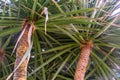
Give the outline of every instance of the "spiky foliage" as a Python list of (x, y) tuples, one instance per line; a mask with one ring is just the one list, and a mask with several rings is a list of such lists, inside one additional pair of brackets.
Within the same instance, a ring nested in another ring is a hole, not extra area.
[[(73, 80), (75, 70), (79, 55), (81, 45), (82, 45), (85, 40), (91, 40), (94, 44), (91, 54), (90, 59), (85, 78), (85, 80), (93, 80), (91, 79), (100, 80), (111, 80), (114, 78), (118, 80), (119, 80), (118, 76), (120, 67), (119, 58), (120, 47), (119, 44), (120, 44), (119, 40), (120, 36), (119, 29), (119, 14), (115, 16), (111, 16), (112, 12), (113, 12), (117, 5), (117, 0), (110, 0), (112, 1), (104, 0), (102, 4), (101, 1), (103, 0), (70, 0), (66, 1), (62, 0), (60, 2), (56, 2), (53, 0), (21, 0), (17, 1), (11, 0), (11, 4), (7, 4), (7, 5), (2, 7), (3, 11), (1, 14), (0, 20), (0, 24), (1, 28), (0, 35), (2, 46), (6, 51), (6, 56), (4, 60), (4, 62), (2, 62), (2, 68), (0, 72), (0, 77), (4, 80), (13, 70), (13, 65), (15, 57), (15, 55), (11, 56), (10, 57), (15, 42), (19, 35), (20, 27), (22, 25), (22, 21), (27, 17), (30, 17), (30, 21), (32, 21), (33, 19), (36, 29), (36, 30), (33, 37), (33, 48), (31, 52), (31, 57), (30, 62), (28, 68), (28, 80), (36, 80), (34, 79), (43, 80), (48, 80), (46, 79), (55, 80)], [(44, 7), (48, 7), (49, 13), (49, 20), (47, 24), (47, 33), (45, 36), (44, 29), (45, 16), (40, 14), (42, 13)]]

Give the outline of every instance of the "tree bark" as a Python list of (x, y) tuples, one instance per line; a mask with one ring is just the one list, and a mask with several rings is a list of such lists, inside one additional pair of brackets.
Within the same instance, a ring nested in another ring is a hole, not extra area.
[[(23, 35), (18, 43), (18, 45), (16, 53), (16, 59), (14, 67), (15, 70), (17, 66), (18, 66), (22, 59), (27, 50), (28, 50), (29, 47), (28, 36), (29, 38), (28, 33), (31, 26), (32, 25), (28, 22), (27, 22), (22, 26), (24, 27), (23, 30), (26, 26), (26, 28), (23, 34)], [(28, 63), (30, 56), (30, 54), (22, 63), (18, 69), (14, 72), (14, 75), (13, 80), (26, 80), (27, 76), (27, 69)]]
[(0, 48), (0, 65), (2, 61), (5, 54), (4, 50)]
[(80, 56), (78, 61), (75, 73), (74, 78), (74, 80), (84, 80), (84, 77), (86, 72), (86, 68), (88, 64), (90, 55), (93, 45), (91, 41), (85, 41), (85, 42), (81, 48)]

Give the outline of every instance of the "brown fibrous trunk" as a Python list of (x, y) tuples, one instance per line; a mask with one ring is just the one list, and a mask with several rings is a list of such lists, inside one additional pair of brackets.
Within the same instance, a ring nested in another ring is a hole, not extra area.
[(0, 63), (1, 63), (5, 54), (4, 50), (0, 48)]
[(83, 44), (83, 46), (81, 48), (80, 56), (78, 61), (77, 66), (75, 71), (74, 80), (84, 80), (85, 75), (86, 71), (86, 67), (87, 67), (89, 61), (90, 55), (93, 45), (92, 41), (90, 41), (86, 40)]
[[(24, 26), (23, 24), (23, 29), (26, 28), (23, 34), (23, 35), (18, 43), (18, 45), (16, 53), (16, 59), (14, 67), (14, 69), (18, 66), (22, 59), (24, 55), (28, 49), (29, 48), (28, 37), (28, 33), (31, 26), (31, 23), (27, 22), (25, 22)], [(27, 69), (28, 63), (30, 56), (28, 56), (22, 63), (18, 69), (14, 72), (14, 75), (13, 80), (26, 80), (27, 78)]]

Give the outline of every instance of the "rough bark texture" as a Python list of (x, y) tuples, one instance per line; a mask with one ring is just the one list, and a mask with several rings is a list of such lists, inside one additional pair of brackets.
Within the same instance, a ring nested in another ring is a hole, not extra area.
[(4, 53), (3, 49), (0, 48), (0, 63), (1, 63), (5, 54), (5, 51)]
[[(16, 68), (19, 64), (24, 55), (28, 49), (29, 45), (28, 44), (28, 31), (29, 33), (30, 24), (28, 23), (27, 22), (25, 26), (27, 26), (25, 31), (18, 44), (18, 45), (16, 53), (16, 59), (14, 68)], [(14, 75), (13, 80), (26, 80), (27, 76), (27, 67), (28, 65), (29, 57), (27, 57), (20, 66), (15, 72)]]
[(75, 73), (74, 80), (84, 80), (85, 72), (86, 72), (86, 68), (88, 64), (91, 51), (93, 45), (91, 41), (90, 42), (86, 41), (83, 45), (81, 49), (80, 55), (77, 65)]

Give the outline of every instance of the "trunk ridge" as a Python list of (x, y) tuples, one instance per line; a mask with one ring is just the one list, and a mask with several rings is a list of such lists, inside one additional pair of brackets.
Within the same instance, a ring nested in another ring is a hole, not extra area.
[(2, 61), (5, 54), (4, 50), (1, 48), (0, 49), (0, 65)]
[(82, 45), (80, 55), (77, 65), (75, 72), (74, 79), (75, 80), (84, 80), (85, 72), (86, 72), (86, 68), (88, 64), (90, 55), (93, 45), (94, 44), (90, 41), (86, 41), (83, 43), (83, 47)]
[[(18, 66), (22, 59), (27, 50), (28, 50), (30, 42), (32, 41), (30, 40), (28, 40), (31, 35), (29, 37), (29, 33), (28, 35), (31, 26), (32, 27), (34, 26), (29, 22), (25, 22), (23, 26), (23, 30), (24, 28), (25, 30), (20, 40), (19, 40), (17, 49), (16, 54), (16, 59), (14, 67), (15, 68)], [(13, 80), (26, 80), (27, 78), (27, 68), (30, 56), (30, 52), (29, 55), (23, 62), (20, 66), (14, 73), (14, 75)]]

